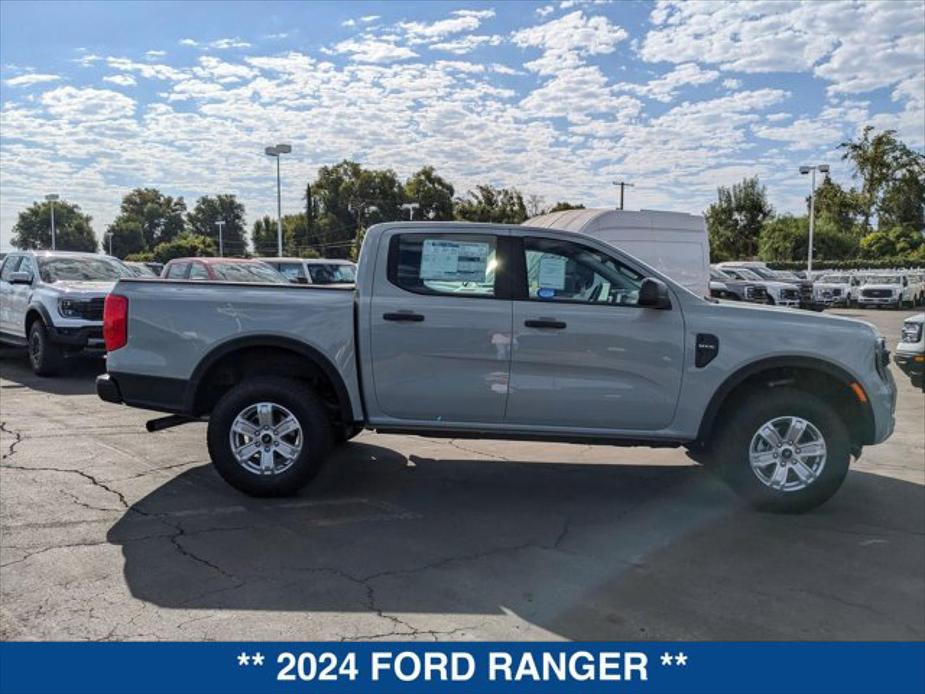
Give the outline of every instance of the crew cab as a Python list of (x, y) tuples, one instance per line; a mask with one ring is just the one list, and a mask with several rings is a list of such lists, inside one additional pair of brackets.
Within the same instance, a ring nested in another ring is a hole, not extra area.
[(869, 323), (744, 303), (718, 302), (700, 297), (633, 257), (591, 236), (559, 230), (488, 224), (397, 222), (370, 227), (360, 252), (356, 287), (195, 282), (122, 279), (106, 302), (104, 327), (108, 372), (97, 380), (97, 394), (106, 401), (172, 413), (149, 423), (150, 430), (208, 418), (208, 448), (216, 469), (232, 486), (256, 496), (293, 494), (313, 477), (333, 447), (363, 430), (454, 438), (467, 437), (686, 448), (692, 457), (716, 469), (735, 489), (761, 508), (794, 511), (815, 507), (835, 493), (862, 447), (884, 441), (893, 431), (896, 392), (883, 339)]
[(718, 269), (725, 274), (740, 281), (753, 283), (764, 288), (768, 304), (796, 308), (800, 307), (800, 291), (790, 283), (768, 280), (757, 274), (749, 268), (743, 268), (724, 265)]
[(909, 279), (906, 275), (897, 273), (888, 274), (871, 274), (866, 276), (858, 291), (857, 303), (859, 307), (887, 307), (897, 309), (914, 306), (916, 298), (914, 286), (910, 285)]
[(27, 347), (31, 366), (36, 374), (42, 376), (54, 375), (64, 367), (66, 358), (82, 354), (102, 354), (104, 346), (102, 331), (102, 316), (105, 297), (119, 278), (132, 276), (132, 272), (119, 261), (95, 254), (57, 251), (23, 251), (11, 253), (4, 258), (0, 272), (0, 342), (16, 346)]
[(817, 302), (830, 306), (851, 306), (855, 301), (860, 282), (857, 277), (846, 273), (831, 273), (822, 275), (815, 281), (814, 286), (815, 298)]

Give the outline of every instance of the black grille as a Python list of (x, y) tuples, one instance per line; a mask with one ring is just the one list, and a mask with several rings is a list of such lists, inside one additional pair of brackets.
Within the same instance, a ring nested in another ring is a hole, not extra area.
[(862, 290), (863, 297), (876, 298), (890, 298), (892, 295), (892, 291), (888, 289), (866, 289)]
[(841, 296), (842, 292), (841, 288), (836, 288), (832, 290), (832, 295), (835, 296)]
[(83, 301), (71, 301), (69, 307), (73, 317), (78, 317), (86, 320), (95, 321), (101, 321), (103, 318), (104, 298), (101, 297)]
[(798, 300), (800, 297), (800, 293), (798, 289), (794, 288), (786, 288), (781, 291), (781, 297), (786, 300)]

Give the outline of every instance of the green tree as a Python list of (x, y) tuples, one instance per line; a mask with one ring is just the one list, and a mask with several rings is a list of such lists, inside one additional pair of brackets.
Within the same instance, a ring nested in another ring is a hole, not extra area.
[(897, 256), (914, 256), (925, 249), (925, 243), (919, 231), (901, 227), (873, 232), (863, 237), (860, 242), (861, 257), (868, 259), (876, 259)]
[[(57, 250), (96, 252), (99, 247), (91, 225), (92, 217), (81, 212), (79, 205), (62, 200), (54, 202), (55, 232), (55, 246)], [(13, 236), (11, 245), (23, 250), (51, 249), (52, 245), (51, 232), (51, 203), (45, 201), (35, 202), (29, 207), (19, 212), (16, 224), (12, 228)]]
[(519, 224), (527, 219), (527, 212), (522, 194), (515, 188), (496, 188), (490, 185), (478, 185), (474, 191), (469, 191), (467, 198), (456, 199), (455, 214), (457, 219), (475, 222), (491, 222), (498, 223)]
[[(815, 194), (815, 212), (817, 221), (825, 220), (835, 228), (845, 233), (859, 234), (861, 228), (859, 224), (862, 212), (861, 202), (859, 193), (853, 188), (846, 190), (827, 175), (821, 184), (817, 186)], [(810, 199), (808, 195), (806, 199), (807, 211), (809, 213)]]
[[(794, 261), (803, 260), (808, 256), (809, 228), (807, 216), (796, 217), (791, 215), (783, 215), (765, 222), (760, 235), (759, 256), (762, 261)], [(858, 241), (856, 237), (842, 232), (828, 219), (816, 221), (813, 238), (814, 258), (821, 260), (837, 260), (855, 257), (858, 250)]]
[(187, 210), (183, 197), (175, 198), (164, 195), (156, 188), (137, 188), (125, 195), (122, 201), (119, 214), (112, 224), (116, 225), (131, 221), (137, 222), (141, 228), (146, 248), (151, 249), (158, 244), (176, 238), (185, 228), (184, 216)]
[(913, 166), (888, 183), (880, 202), (878, 214), (878, 226), (882, 229), (889, 229), (895, 227), (900, 227), (915, 231), (925, 228), (925, 178)]
[(585, 206), (582, 204), (573, 204), (566, 201), (559, 201), (545, 212), (550, 213), (564, 211), (580, 209), (585, 209)]
[(435, 173), (434, 166), (425, 166), (409, 178), (404, 185), (404, 198), (409, 202), (416, 202), (421, 206), (416, 212), (416, 219), (423, 220), (445, 221), (453, 219), (453, 197), (455, 193), (454, 188), (450, 183)]
[(170, 241), (166, 241), (159, 244), (153, 249), (153, 256), (155, 261), (165, 263), (175, 258), (190, 257), (212, 257), (217, 255), (217, 247), (214, 240), (202, 235), (184, 232)]
[(125, 217), (116, 219), (107, 229), (106, 235), (111, 235), (111, 241), (106, 242), (107, 247), (111, 246), (112, 254), (116, 257), (124, 259), (126, 256), (144, 252), (148, 250), (142, 230), (142, 226), (138, 221)]
[(758, 251), (760, 233), (763, 225), (773, 215), (773, 209), (767, 199), (766, 190), (757, 177), (743, 179), (741, 183), (732, 185), (731, 189), (722, 186), (717, 189), (717, 202), (710, 205), (705, 214), (711, 249), (711, 261), (716, 262), (723, 259), (746, 259), (754, 257)]
[(253, 225), (251, 235), (251, 239), (255, 255), (266, 257), (274, 257), (278, 255), (277, 238), (277, 221), (266, 214), (265, 216), (256, 220)]
[(844, 150), (843, 159), (852, 162), (855, 176), (860, 177), (862, 183), (859, 199), (862, 225), (865, 231), (871, 229), (871, 220), (879, 208), (884, 191), (895, 181), (901, 179), (910, 173), (921, 181), (925, 171), (925, 156), (913, 150), (895, 137), (895, 130), (886, 130), (875, 134), (874, 126), (866, 126), (859, 138), (842, 143), (839, 148)]
[(223, 220), (221, 249), (224, 256), (245, 256), (247, 249), (245, 234), (245, 206), (232, 194), (219, 194), (214, 196), (203, 196), (198, 199), (193, 209), (187, 216), (188, 229), (192, 233), (207, 237), (214, 241), (217, 248), (219, 248), (217, 220)]

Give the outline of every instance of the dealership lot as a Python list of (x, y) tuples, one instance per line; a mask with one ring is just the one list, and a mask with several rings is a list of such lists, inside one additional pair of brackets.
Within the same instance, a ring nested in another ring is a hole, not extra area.
[[(7, 639), (506, 639), (923, 639), (925, 630), (925, 398), (894, 368), (899, 390), (896, 433), (886, 444), (868, 448), (833, 501), (802, 517), (756, 514), (680, 450), (458, 440), (363, 434), (337, 452), (318, 481), (293, 500), (261, 500), (245, 497), (225, 484), (208, 465), (203, 424), (194, 424), (147, 435), (143, 422), (156, 415), (100, 402), (92, 382), (102, 364), (85, 361), (67, 378), (38, 379), (18, 350), (1, 350), (0, 412), (3, 459), (0, 478), (0, 638)], [(906, 312), (837, 310), (875, 323), (894, 348)]]

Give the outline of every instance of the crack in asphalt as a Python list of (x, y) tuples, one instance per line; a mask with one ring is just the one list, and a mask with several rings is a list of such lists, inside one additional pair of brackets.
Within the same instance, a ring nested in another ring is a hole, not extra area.
[(447, 443), (452, 447), (461, 451), (493, 459), (501, 460), (506, 462), (510, 462), (509, 458), (496, 454), (482, 451), (464, 446), (458, 443), (458, 439), (450, 439)]
[(16, 446), (22, 441), (22, 436), (20, 432), (9, 429), (6, 421), (0, 421), (0, 431), (14, 437), (13, 441), (9, 446), (7, 452), (0, 456), (0, 460), (4, 460), (14, 455)]

